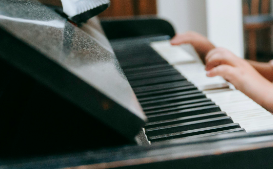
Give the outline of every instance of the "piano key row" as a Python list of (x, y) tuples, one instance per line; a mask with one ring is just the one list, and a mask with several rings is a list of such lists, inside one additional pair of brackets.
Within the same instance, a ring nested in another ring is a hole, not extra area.
[[(206, 75), (205, 66), (198, 60), (193, 63), (181, 64), (177, 64), (180, 62), (172, 63), (177, 71), (179, 71), (185, 78), (196, 86), (206, 94), (207, 98), (209, 98), (217, 104), (223, 111), (227, 112), (227, 115), (231, 117), (235, 122), (240, 124), (248, 132), (252, 132), (273, 129), (273, 118), (272, 114), (253, 101), (242, 93), (240, 91), (229, 89), (229, 84), (225, 80), (220, 77), (208, 78)], [(170, 51), (171, 46), (167, 44), (165, 47), (159, 42), (161, 49), (160, 51), (155, 48), (161, 55), (164, 55), (164, 51), (162, 54), (163, 47)], [(168, 57), (164, 56), (163, 58), (167, 60), (171, 59), (172, 56), (169, 55)], [(182, 58), (185, 56), (181, 56), (181, 60)], [(189, 58), (186, 56), (186, 60)], [(155, 44), (150, 45), (154, 46)]]
[(192, 63), (180, 65), (175, 65), (174, 67), (182, 74), (191, 82), (201, 90), (210, 90), (220, 88), (228, 88), (229, 86), (229, 85), (225, 80), (220, 77), (216, 77), (210, 78), (206, 76), (205, 66), (202, 63), (198, 62), (196, 63)]
[[(157, 109), (159, 108), (151, 108), (145, 112), (150, 122), (145, 127), (148, 138), (151, 142), (160, 141), (177, 138), (191, 137), (195, 134), (205, 136), (209, 133), (215, 134), (221, 130), (226, 130), (226, 128), (219, 128), (216, 126), (227, 124), (231, 124), (233, 123), (230, 117), (229, 117), (223, 112), (219, 112), (222, 110), (217, 106), (210, 100), (197, 101), (193, 100), (193, 104), (189, 102), (183, 105), (183, 97), (188, 99), (184, 100), (185, 101), (189, 101), (190, 98), (194, 98), (194, 94), (185, 92), (181, 94), (177, 97), (171, 97), (167, 99), (162, 99), (162, 96), (164, 96), (164, 92), (158, 93), (162, 94), (158, 97), (154, 96), (152, 98), (150, 102), (145, 102), (145, 98), (139, 99), (141, 104), (145, 110), (146, 106), (151, 106), (147, 103), (156, 102), (157, 107), (160, 103), (160, 105), (165, 105), (165, 108)], [(208, 128), (198, 132), (193, 132), (190, 134), (177, 134), (177, 132), (182, 132), (199, 129)], [(194, 90), (195, 92), (199, 92), (198, 96), (205, 98), (205, 95), (199, 91)], [(174, 103), (178, 101), (181, 104), (174, 105), (169, 104)], [(237, 124), (235, 128), (239, 128), (241, 127)], [(213, 127), (213, 129), (209, 130), (208, 127)], [(151, 129), (151, 126), (158, 128)], [(160, 137), (158, 137), (164, 135), (164, 139)], [(182, 99), (182, 100), (177, 100), (177, 98)], [(242, 129), (237, 131), (243, 131)], [(166, 137), (167, 134), (170, 137)], [(231, 131), (234, 130), (227, 129)], [(172, 135), (175, 134), (175, 137)], [(151, 98), (145, 97), (150, 99)]]
[(148, 137), (150, 138), (148, 139), (152, 142), (164, 141), (172, 139), (189, 138), (196, 138), (207, 137), (216, 135), (220, 134), (224, 134), (238, 132), (245, 132), (245, 130), (241, 128), (240, 128), (238, 124), (226, 124), (228, 125), (224, 125), (213, 127), (209, 127), (200, 129), (190, 130), (184, 132), (180, 132), (168, 134), (161, 135)]
[[(138, 98), (148, 118), (149, 122), (145, 128), (149, 140), (153, 142), (177, 138), (193, 137), (197, 135), (204, 136), (208, 136), (209, 132), (212, 135), (223, 132), (232, 132), (243, 131), (238, 124), (233, 123), (230, 117), (225, 113), (213, 102), (209, 99), (199, 90), (175, 69), (167, 63), (149, 62), (149, 66), (145, 63), (141, 64), (139, 62), (134, 63), (135, 59), (132, 59), (131, 66), (127, 67), (128, 60), (133, 57), (139, 57), (139, 60), (145, 60), (141, 57), (148, 57), (144, 55), (134, 55), (129, 52), (125, 58), (123, 53), (121, 58), (116, 50), (116, 54), (120, 61), (121, 65), (126, 65), (124, 71)], [(142, 52), (149, 52), (144, 48)], [(234, 124), (233, 126), (224, 126)], [(154, 56), (152, 59), (157, 59)]]
[(273, 129), (273, 118), (272, 114), (253, 101), (245, 95), (239, 91), (235, 90), (231, 91), (227, 91), (219, 93), (215, 93), (207, 94), (207, 97), (212, 99), (216, 104), (220, 106), (222, 110), (225, 110), (228, 115), (231, 116), (234, 121), (235, 122), (240, 123), (241, 126), (246, 129), (247, 132), (252, 132), (266, 130)]

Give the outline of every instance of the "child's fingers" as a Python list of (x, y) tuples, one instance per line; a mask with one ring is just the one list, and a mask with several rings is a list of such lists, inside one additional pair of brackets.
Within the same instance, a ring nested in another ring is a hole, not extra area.
[(188, 32), (187, 32), (183, 34), (179, 34), (174, 37), (171, 41), (171, 44), (173, 45), (188, 44), (192, 44), (195, 48), (194, 42), (199, 42), (199, 43), (203, 41), (204, 41), (205, 36), (204, 38), (202, 35), (201, 35), (195, 32), (190, 31)]
[(178, 34), (180, 35), (176, 35), (170, 42), (172, 45), (176, 45), (187, 44), (191, 43), (192, 37), (187, 34)]
[(206, 60), (206, 70), (208, 71), (217, 66), (225, 64), (227, 65), (234, 66), (236, 65), (236, 60), (232, 53), (224, 49), (219, 48), (214, 50), (213, 50), (207, 55)]
[(206, 61), (206, 65), (205, 70), (208, 71), (215, 67), (219, 66), (220, 65), (224, 64), (223, 58), (221, 54), (217, 53), (216, 53), (208, 59)]
[(234, 77), (236, 74), (235, 68), (231, 66), (227, 65), (222, 65), (218, 66), (214, 68), (207, 72), (207, 76), (210, 77), (220, 76), (227, 80), (228, 81), (232, 82), (234, 78)]
[(220, 51), (220, 49), (218, 48), (216, 48), (210, 51), (209, 52), (205, 58), (206, 62), (207, 63), (210, 58), (217, 53), (221, 52)]
[(206, 63), (210, 58), (212, 56), (217, 53), (218, 53), (218, 48), (216, 48), (210, 51), (209, 52), (205, 58)]
[(217, 53), (215, 54), (208, 59), (206, 63), (206, 70), (208, 71), (217, 66), (222, 65), (226, 65), (235, 66), (236, 63), (235, 62), (232, 58), (222, 54), (223, 53)]
[(222, 48), (218, 48), (220, 47), (216, 48), (210, 51), (207, 55), (205, 59), (206, 59), (206, 62), (213, 56), (218, 53), (222, 53), (222, 55), (227, 52), (228, 52), (226, 49)]

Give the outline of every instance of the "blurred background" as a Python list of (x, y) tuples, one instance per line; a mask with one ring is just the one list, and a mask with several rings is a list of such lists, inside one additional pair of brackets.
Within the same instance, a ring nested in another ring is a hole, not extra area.
[(111, 0), (111, 7), (100, 15), (101, 18), (110, 17), (126, 17), (150, 15), (155, 15), (169, 21), (174, 27), (177, 33), (184, 33), (188, 31), (195, 31), (209, 38), (216, 46), (228, 48), (238, 56), (253, 59), (251, 60), (267, 61), (272, 59), (273, 44), (271, 36), (273, 19), (272, 18), (273, 0)]

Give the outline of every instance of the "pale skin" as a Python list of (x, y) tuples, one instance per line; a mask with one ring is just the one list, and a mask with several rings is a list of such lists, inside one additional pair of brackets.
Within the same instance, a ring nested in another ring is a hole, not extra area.
[(272, 85), (273, 77), (273, 64), (267, 63), (261, 63), (252, 61), (248, 61), (240, 58), (228, 50), (223, 48), (216, 48), (208, 39), (201, 35), (197, 33), (193, 32), (188, 32), (188, 33), (177, 35), (171, 40), (171, 45), (191, 44), (195, 49), (199, 55), (201, 59), (206, 65), (207, 77), (221, 76), (228, 81), (233, 84), (236, 88), (244, 93), (249, 97), (269, 111), (273, 113), (273, 83)]

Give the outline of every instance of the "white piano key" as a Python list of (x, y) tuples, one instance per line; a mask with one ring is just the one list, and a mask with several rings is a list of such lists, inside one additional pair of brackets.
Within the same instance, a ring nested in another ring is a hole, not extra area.
[(196, 63), (192, 63), (183, 65), (175, 65), (174, 67), (184, 76), (191, 82), (196, 86), (198, 87), (198, 89), (203, 91), (208, 90), (226, 88), (230, 87), (229, 86), (228, 82), (226, 82), (223, 78), (219, 77), (216, 77), (210, 78), (206, 76), (205, 66), (201, 63), (200, 62)]
[(235, 96), (234, 99), (229, 99), (222, 97), (224, 98), (218, 97), (214, 97), (206, 96), (210, 98), (214, 101), (220, 104), (228, 103), (232, 103), (244, 101), (247, 99), (244, 97), (240, 97), (240, 96), (236, 98)]
[(220, 93), (231, 91), (234, 89), (226, 88), (224, 88), (222, 89), (207, 90), (202, 92), (207, 95), (207, 94)]
[(233, 122), (246, 122), (252, 119), (257, 119), (259, 117), (270, 117), (271, 119), (271, 115), (263, 112), (264, 111), (256, 110), (253, 110), (249, 111), (243, 111), (239, 113), (233, 114), (229, 114), (234, 117), (231, 118), (235, 121)]
[[(259, 108), (261, 107), (257, 104), (254, 103), (256, 102), (248, 101), (241, 101), (239, 102), (223, 103), (216, 102), (216, 104), (217, 104), (221, 105), (219, 106), (225, 109), (226, 110), (231, 110), (229, 111), (238, 110), (240, 108), (245, 110), (249, 110)], [(249, 106), (246, 106), (247, 105)]]
[(239, 123), (243, 129), (244, 128), (245, 128), (247, 132), (251, 132), (264, 130), (273, 129), (273, 117), (271, 113), (267, 111), (262, 107), (245, 95), (242, 92), (235, 90), (231, 91), (228, 91), (220, 93), (215, 93), (207, 94), (207, 97), (211, 99), (224, 111), (232, 118), (235, 123)]
[(161, 41), (157, 42), (153, 42), (151, 43), (151, 47), (161, 55), (169, 64), (173, 65), (178, 64), (182, 64), (191, 62), (195, 62), (195, 58), (187, 52), (184, 50), (179, 46), (172, 46), (170, 43), (170, 41)]
[(220, 101), (222, 102), (227, 101), (229, 102), (233, 100), (233, 99), (237, 99), (240, 100), (238, 99), (244, 100), (242, 99), (248, 100), (252, 100), (245, 95), (239, 91), (235, 90), (231, 90), (233, 91), (221, 92), (223, 93), (217, 93), (207, 94), (207, 98), (208, 97), (212, 99), (215, 99), (216, 101)]
[(258, 110), (254, 110), (256, 111), (250, 111), (242, 112), (234, 114), (230, 114), (230, 116), (233, 116), (232, 119), (237, 122), (241, 123), (242, 122), (246, 122), (250, 120), (259, 118), (260, 117), (267, 117), (271, 118), (271, 116)]
[(246, 132), (253, 132), (267, 130), (273, 129), (272, 120), (273, 122), (273, 118), (272, 116), (270, 117), (264, 117), (254, 118), (247, 121), (241, 121), (240, 124), (242, 128), (245, 128)]
[(181, 65), (176, 65), (174, 66), (176, 69), (181, 71), (181, 73), (185, 73), (185, 76), (188, 75), (190, 76), (192, 74), (196, 74), (198, 75), (200, 73), (205, 72), (205, 67), (202, 63), (198, 62), (194, 63), (192, 63)]

